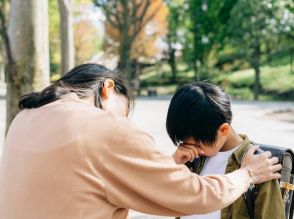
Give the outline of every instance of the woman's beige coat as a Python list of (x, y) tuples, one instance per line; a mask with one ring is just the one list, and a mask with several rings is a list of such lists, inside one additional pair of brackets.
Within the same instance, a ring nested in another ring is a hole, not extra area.
[(160, 153), (152, 137), (124, 118), (115, 118), (112, 114), (96, 108), (86, 103), (74, 96), (70, 96), (36, 109), (24, 110), (18, 114), (10, 128), (6, 141), (2, 159), (0, 177), (0, 219), (123, 219), (128, 218), (128, 209), (133, 209), (150, 214), (177, 216), (189, 214), (199, 214), (204, 213), (225, 207), (238, 198), (249, 186), (248, 174), (244, 171), (224, 176), (201, 177), (192, 173), (183, 165), (177, 165), (172, 158)]

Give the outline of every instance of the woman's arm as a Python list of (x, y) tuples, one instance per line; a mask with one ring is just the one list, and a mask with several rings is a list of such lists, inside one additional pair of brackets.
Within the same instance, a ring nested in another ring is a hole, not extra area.
[(211, 212), (225, 207), (232, 203), (248, 189), (249, 185), (249, 173), (244, 169), (225, 175), (212, 176), (202, 177), (192, 173), (183, 165), (177, 165), (174, 160), (170, 157), (162, 155), (158, 150), (153, 138), (127, 121), (117, 123), (111, 135), (111, 138), (100, 156), (103, 156), (103, 164), (102, 174), (107, 194), (107, 198), (109, 202), (118, 207), (129, 208), (146, 213), (151, 214), (177, 216), (191, 214), (201, 214)]

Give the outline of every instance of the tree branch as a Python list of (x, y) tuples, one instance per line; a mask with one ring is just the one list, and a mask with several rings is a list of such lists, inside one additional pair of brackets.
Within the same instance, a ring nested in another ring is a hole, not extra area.
[[(121, 19), (120, 14), (121, 13), (118, 13), (118, 6), (115, 0), (113, 3), (114, 4), (108, 3), (103, 3), (95, 2), (95, 5), (103, 10), (106, 17), (106, 18), (112, 26), (118, 29), (121, 29), (122, 27)], [(116, 7), (117, 10), (113, 11), (112, 8), (112, 6)], [(115, 13), (116, 11), (117, 13)], [(108, 4), (110, 5), (107, 5)]]
[[(144, 19), (150, 5), (151, 1), (149, 0), (145, 0), (145, 5), (143, 6), (142, 13), (137, 15), (137, 17), (134, 21), (133, 23), (134, 27), (134, 33), (139, 32), (142, 28), (142, 26), (141, 25)], [(143, 3), (144, 0), (142, 0)], [(142, 3), (141, 5), (143, 5)]]
[(134, 31), (133, 35), (134, 37), (138, 35), (147, 24), (149, 21), (153, 19), (161, 7), (162, 7), (163, 3), (161, 1), (161, 3), (155, 10), (152, 14), (145, 19), (144, 19), (146, 15), (148, 9), (151, 2), (150, 0), (147, 0), (147, 2), (144, 8), (144, 10), (142, 14), (142, 16), (140, 16), (139, 23), (138, 23), (136, 28), (136, 25)]

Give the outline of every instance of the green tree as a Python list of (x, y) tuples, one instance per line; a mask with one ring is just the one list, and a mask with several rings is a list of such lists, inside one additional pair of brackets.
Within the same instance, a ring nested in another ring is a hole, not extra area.
[(172, 72), (172, 76), (171, 80), (172, 82), (176, 82), (177, 76), (177, 68), (176, 57), (177, 47), (182, 44), (180, 34), (184, 32), (183, 26), (185, 17), (184, 2), (183, 0), (167, 0), (166, 2), (169, 9), (168, 22), (168, 32), (166, 37), (166, 41), (168, 46), (167, 56), (168, 60), (168, 65), (169, 63)]
[(294, 60), (294, 2), (291, 0), (285, 0), (284, 5), (282, 3), (282, 8), (283, 6), (280, 20), (282, 21), (279, 23), (284, 24), (279, 26), (282, 34), (286, 39), (286, 43), (289, 48), (290, 54), (291, 59), (290, 57), (291, 72), (294, 72), (293, 62)]
[(279, 1), (265, 0), (239, 0), (233, 9), (231, 16), (233, 19), (230, 20), (229, 27), (229, 32), (228, 37), (231, 44), (240, 52), (243, 57), (250, 65), (254, 70), (255, 74), (254, 87), (254, 99), (258, 100), (261, 89), (260, 74), (260, 68), (262, 55), (269, 52), (266, 49), (266, 45), (269, 44), (273, 45), (277, 42), (279, 19), (278, 20), (279, 8)]
[(52, 1), (50, 0), (49, 3), (49, 40), (50, 48), (49, 46), (50, 58), (50, 71), (51, 75), (58, 74), (56, 73), (60, 74), (61, 72), (61, 55), (60, 26), (59, 8), (58, 1), (56, 0)]
[(237, 1), (231, 0), (220, 1), (210, 0), (188, 0), (188, 7), (189, 21), (187, 22), (188, 28), (191, 34), (187, 34), (187, 40), (185, 52), (188, 54), (188, 61), (191, 62), (197, 79), (200, 77), (198, 69), (199, 66), (207, 66), (207, 58), (211, 51), (214, 47), (219, 46), (224, 35), (225, 35), (227, 22), (230, 20), (230, 13)]

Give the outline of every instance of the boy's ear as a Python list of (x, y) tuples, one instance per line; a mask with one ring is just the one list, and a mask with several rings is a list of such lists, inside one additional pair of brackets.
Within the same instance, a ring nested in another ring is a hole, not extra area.
[(227, 136), (229, 133), (230, 129), (230, 125), (228, 123), (224, 123), (219, 127), (218, 132), (218, 134), (221, 136)]

